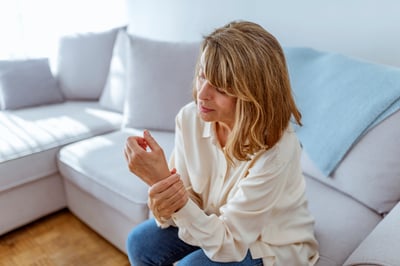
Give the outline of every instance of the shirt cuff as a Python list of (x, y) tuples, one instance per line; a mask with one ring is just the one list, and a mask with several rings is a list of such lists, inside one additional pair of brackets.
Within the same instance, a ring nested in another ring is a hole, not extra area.
[(175, 224), (173, 220), (172, 221), (172, 217), (171, 219), (161, 220), (161, 221), (154, 217), (155, 223), (156, 221), (157, 226), (163, 229), (167, 228), (171, 226), (175, 226)]
[(172, 215), (172, 219), (178, 227), (180, 226), (187, 227), (185, 226), (192, 223), (200, 216), (199, 212), (203, 211), (198, 207), (196, 203), (194, 203), (190, 198), (187, 202), (184, 207), (183, 207), (178, 211), (173, 214)]

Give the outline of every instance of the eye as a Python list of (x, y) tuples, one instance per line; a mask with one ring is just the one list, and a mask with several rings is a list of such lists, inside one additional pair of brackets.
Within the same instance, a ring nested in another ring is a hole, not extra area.
[(199, 71), (198, 75), (197, 76), (198, 81), (202, 82), (202, 83), (207, 81), (218, 93), (222, 94), (226, 94), (226, 92), (222, 89), (214, 86), (209, 83), (205, 76), (203, 71)]
[(226, 92), (220, 88), (216, 87), (215, 86), (215, 90), (219, 93), (222, 94), (226, 94)]

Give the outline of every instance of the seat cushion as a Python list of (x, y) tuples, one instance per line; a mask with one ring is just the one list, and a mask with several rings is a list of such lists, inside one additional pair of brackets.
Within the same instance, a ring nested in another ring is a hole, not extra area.
[(56, 155), (60, 147), (69, 143), (79, 140), (119, 129), (122, 119), (121, 114), (102, 109), (97, 102), (65, 102), (65, 103), (29, 108), (12, 111), (4, 111), (0, 112), (0, 171), (1, 175), (0, 182), (0, 191), (46, 176), (56, 173), (58, 171), (56, 163)]
[[(64, 178), (92, 196), (130, 218), (135, 222), (140, 222), (148, 218), (147, 197), (148, 186), (145, 183), (130, 172), (126, 163), (123, 151), (126, 139), (132, 135), (142, 135), (141, 131), (133, 129), (123, 129), (123, 130), (92, 138), (71, 144), (61, 149), (59, 154), (58, 161), (60, 171)], [(171, 153), (174, 143), (174, 133), (153, 131), (152, 134), (163, 148), (167, 156)]]
[(320, 259), (317, 266), (331, 266), (342, 265), (347, 258), (368, 235), (381, 220), (381, 216), (360, 203), (337, 190), (306, 175), (307, 187), (307, 195), (309, 202), (309, 208), (312, 214), (315, 218), (315, 230), (317, 239), (320, 245)]

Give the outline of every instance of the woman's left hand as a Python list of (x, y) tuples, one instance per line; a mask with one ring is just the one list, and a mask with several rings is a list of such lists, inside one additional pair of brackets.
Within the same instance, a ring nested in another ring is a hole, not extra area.
[(172, 214), (181, 209), (187, 202), (189, 198), (188, 194), (184, 185), (180, 178), (179, 174), (174, 173), (166, 178), (156, 183), (150, 187), (149, 192), (149, 196), (148, 205), (151, 210), (156, 218), (160, 221), (162, 221), (166, 219), (170, 219)]

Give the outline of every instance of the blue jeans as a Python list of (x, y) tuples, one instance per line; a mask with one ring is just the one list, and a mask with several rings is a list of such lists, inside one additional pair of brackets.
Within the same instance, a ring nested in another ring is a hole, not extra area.
[(165, 266), (170, 265), (179, 260), (179, 266), (197, 266), (217, 265), (234, 266), (245, 265), (260, 266), (263, 264), (261, 259), (252, 259), (250, 252), (249, 251), (243, 261), (239, 262), (226, 262), (228, 263), (215, 262), (209, 259), (205, 254), (203, 250), (198, 247), (187, 244), (178, 237), (178, 229), (175, 227), (171, 227), (164, 229), (159, 228), (155, 223), (154, 219), (150, 219), (134, 228), (129, 235), (127, 241), (127, 249), (129, 260), (132, 266), (157, 265)]

